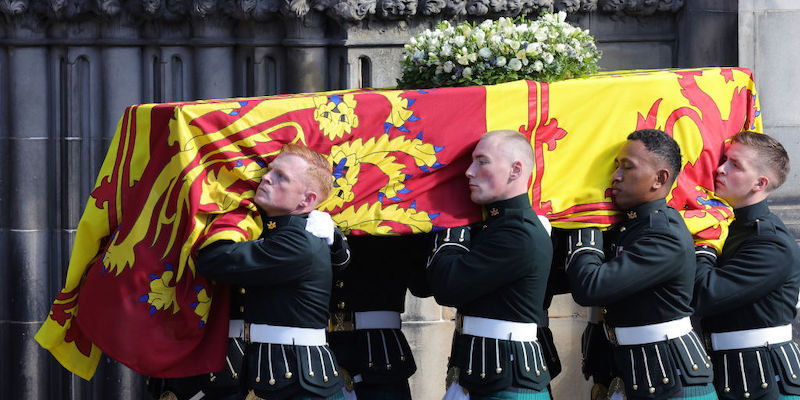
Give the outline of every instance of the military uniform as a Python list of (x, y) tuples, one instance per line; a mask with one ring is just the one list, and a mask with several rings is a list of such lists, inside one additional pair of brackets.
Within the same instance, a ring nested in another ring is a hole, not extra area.
[(459, 385), (468, 390), (473, 400), (491, 394), (506, 395), (497, 392), (514, 392), (510, 397), (548, 399), (549, 395), (546, 389), (550, 377), (541, 346), (537, 339), (537, 325), (542, 323), (544, 318), (543, 304), (552, 256), (552, 245), (547, 233), (531, 207), (526, 193), (512, 198), (487, 204), (488, 219), (470, 230), (465, 227), (448, 229), (437, 233), (434, 247), (427, 271), (428, 281), (438, 304), (456, 307), (459, 313), (457, 331), (454, 337), (449, 366), (456, 368)]
[(734, 210), (735, 219), (730, 228), (729, 235), (718, 258), (714, 250), (707, 247), (697, 247), (697, 267), (694, 302), (697, 314), (702, 317), (702, 328), (710, 341), (715, 369), (715, 385), (720, 398), (733, 399), (788, 398), (787, 395), (800, 395), (800, 350), (792, 340), (792, 322), (797, 312), (798, 294), (800, 290), (800, 251), (793, 236), (780, 219), (769, 211), (766, 201)]
[(217, 242), (201, 250), (198, 256), (198, 271), (211, 279), (243, 287), (243, 317), (245, 322), (244, 337), (249, 342), (245, 351), (242, 379), (244, 387), (253, 395), (263, 398), (280, 399), (311, 396), (333, 398), (341, 397), (342, 382), (335, 356), (326, 344), (325, 329), (328, 324), (328, 306), (333, 274), (329, 247), (324, 240), (316, 237), (305, 230), (305, 215), (287, 215), (278, 217), (263, 217), (265, 232), (259, 240), (236, 243), (230, 242)]
[[(716, 398), (710, 383), (712, 379), (712, 366), (699, 338), (692, 329), (689, 317), (692, 313), (691, 300), (695, 270), (693, 240), (679, 213), (666, 205), (666, 201), (662, 199), (641, 205), (624, 213), (624, 221), (610, 229), (604, 238), (600, 231), (592, 228), (572, 231), (569, 236), (567, 272), (572, 288), (573, 297), (580, 305), (601, 307), (607, 339), (614, 344), (611, 352), (614, 358), (612, 375), (622, 378), (627, 397), (631, 399), (702, 398)], [(596, 366), (602, 363), (597, 360), (588, 360)]]
[(356, 395), (360, 400), (379, 399), (411, 399), (408, 379), (416, 370), (416, 365), (406, 338), (401, 330), (400, 313), (404, 312), (406, 292), (409, 288), (417, 295), (423, 294), (425, 288), (419, 286), (419, 275), (423, 278), (426, 259), (427, 237), (422, 235), (385, 237), (365, 236), (353, 236), (348, 240), (354, 256), (348, 270), (335, 274), (330, 306), (331, 320), (329, 342), (341, 365), (353, 380)]

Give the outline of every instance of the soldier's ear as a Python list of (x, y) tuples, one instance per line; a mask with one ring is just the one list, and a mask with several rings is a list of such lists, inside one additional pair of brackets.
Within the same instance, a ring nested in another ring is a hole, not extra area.
[(757, 192), (762, 191), (766, 191), (769, 187), (769, 177), (762, 175), (763, 176), (759, 176), (753, 186), (752, 191)]
[(298, 209), (308, 211), (313, 210), (317, 203), (318, 194), (312, 190), (307, 190), (304, 194), (304, 198), (298, 205)]
[(522, 174), (522, 168), (523, 170), (522, 162), (518, 160), (516, 160), (512, 162), (510, 171), (509, 176), (509, 181), (512, 181), (520, 178)]
[(665, 186), (670, 185), (670, 171), (664, 168), (662, 168), (657, 170), (656, 174), (656, 178), (653, 184), (653, 189), (659, 189)]

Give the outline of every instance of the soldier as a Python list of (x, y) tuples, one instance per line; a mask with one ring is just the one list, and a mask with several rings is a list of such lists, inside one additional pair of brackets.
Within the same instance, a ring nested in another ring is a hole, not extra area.
[(359, 400), (406, 400), (411, 398), (408, 379), (416, 370), (416, 365), (408, 343), (401, 329), (401, 314), (404, 310), (406, 293), (409, 288), (415, 295), (425, 295), (426, 289), (424, 279), (427, 244), (427, 235), (385, 236), (350, 236), (349, 243), (354, 254), (348, 270), (336, 274), (331, 300), (331, 325), (328, 337), (331, 348), (337, 356), (342, 370), (346, 370), (345, 381), (349, 390), (353, 389)]
[[(235, 400), (240, 398), (240, 380), (245, 347), (244, 336), (244, 322), (243, 317), (245, 288), (240, 286), (231, 288), (230, 294), (228, 348), (224, 368), (214, 373), (178, 378), (148, 378), (148, 390), (153, 397), (162, 400)], [(349, 262), (350, 252), (344, 235), (336, 228), (330, 216), (326, 213), (314, 210), (310, 212), (307, 219), (306, 230), (318, 237), (325, 239), (331, 244), (331, 262), (335, 272), (344, 269)], [(269, 230), (265, 229), (259, 239), (263, 239)]]
[(452, 347), (448, 375), (459, 380), (448, 388), (448, 396), (458, 396), (463, 388), (473, 400), (487, 398), (549, 400), (548, 384), (550, 377), (541, 345), (537, 340), (537, 326), (543, 323), (543, 305), (552, 256), (552, 246), (548, 234), (532, 209), (527, 193), (533, 166), (533, 155), (529, 140), (516, 131), (491, 131), (482, 136), (472, 154), (472, 162), (466, 172), (472, 201), (485, 207), (489, 218), (472, 229), (468, 227), (451, 228), (436, 233), (433, 252), (428, 264), (427, 276), (433, 294), (439, 304), (456, 307), (458, 311), (457, 324)]
[(719, 397), (725, 399), (800, 399), (800, 350), (792, 340), (792, 322), (797, 312), (798, 294), (800, 287), (800, 250), (792, 234), (775, 214), (771, 213), (767, 205), (767, 197), (784, 182), (789, 170), (789, 158), (783, 146), (770, 136), (751, 132), (741, 132), (733, 137), (722, 164), (716, 169), (715, 192), (733, 207), (735, 217), (720, 255), (711, 247), (698, 247), (694, 304), (705, 334), (709, 335), (714, 365), (714, 383)]
[[(616, 207), (623, 212), (623, 221), (609, 230), (605, 236), (596, 228), (573, 229), (568, 233), (566, 270), (575, 302), (585, 306), (600, 306), (607, 337), (612, 344), (611, 374), (616, 377), (610, 388), (623, 386), (628, 399), (715, 399), (712, 378), (712, 366), (699, 338), (690, 324), (692, 290), (695, 271), (694, 242), (680, 214), (666, 204), (665, 199), (681, 167), (680, 146), (670, 137), (660, 130), (639, 130), (630, 134), (615, 160), (616, 169), (612, 177), (612, 199)], [(598, 360), (587, 360), (594, 365), (600, 364)]]
[(325, 329), (328, 324), (328, 307), (333, 275), (330, 252), (327, 241), (314, 236), (306, 230), (306, 215), (329, 194), (332, 184), (331, 166), (323, 156), (300, 145), (287, 144), (270, 164), (253, 200), (263, 211), (265, 233), (262, 239), (244, 242), (216, 242), (200, 250), (198, 257), (198, 271), (211, 279), (244, 287), (243, 300), (244, 338), (248, 343), (244, 353), (243, 386), (248, 392), (247, 399), (277, 399), (319, 397), (332, 399), (343, 398), (341, 390), (343, 384), (335, 357), (326, 344)]

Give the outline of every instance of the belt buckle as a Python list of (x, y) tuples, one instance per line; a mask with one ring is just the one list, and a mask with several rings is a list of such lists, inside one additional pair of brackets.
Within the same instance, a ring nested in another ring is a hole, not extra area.
[(245, 342), (250, 342), (250, 331), (251, 323), (247, 322), (244, 322), (243, 334), (243, 338)]
[(355, 331), (355, 320), (353, 312), (348, 312), (338, 311), (334, 312), (329, 321), (329, 332), (338, 332)]
[(619, 345), (615, 332), (614, 327), (609, 326), (609, 325), (604, 322), (603, 324), (602, 324), (606, 334), (606, 338), (614, 345)]
[(463, 323), (464, 315), (460, 313), (456, 313), (455, 322), (455, 333), (461, 335), (459, 334), (463, 334)]

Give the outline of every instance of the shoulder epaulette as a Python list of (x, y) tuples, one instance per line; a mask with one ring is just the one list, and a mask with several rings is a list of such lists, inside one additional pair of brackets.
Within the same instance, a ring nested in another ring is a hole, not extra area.
[(649, 217), (650, 221), (650, 228), (657, 229), (668, 229), (670, 224), (669, 223), (669, 218), (667, 214), (662, 210), (655, 210), (650, 213)]
[(753, 221), (753, 226), (755, 230), (757, 235), (766, 234), (776, 234), (776, 227), (773, 221), (771, 221), (768, 219), (759, 218)]

